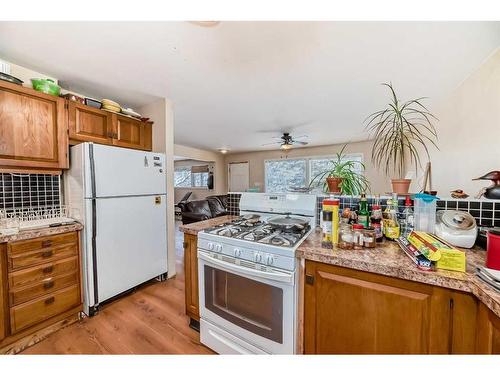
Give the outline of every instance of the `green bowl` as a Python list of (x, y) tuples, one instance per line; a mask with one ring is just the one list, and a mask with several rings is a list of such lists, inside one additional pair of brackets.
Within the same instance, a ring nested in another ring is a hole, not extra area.
[(61, 88), (54, 81), (50, 79), (31, 79), (32, 84), (34, 89), (37, 91), (41, 92), (55, 96), (59, 96)]

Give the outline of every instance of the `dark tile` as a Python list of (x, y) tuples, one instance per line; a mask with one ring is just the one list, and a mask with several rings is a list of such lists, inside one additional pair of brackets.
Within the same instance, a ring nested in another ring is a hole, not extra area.
[(492, 210), (493, 208), (493, 202), (482, 202), (482, 209), (487, 209)]
[(468, 202), (466, 201), (459, 201), (458, 204), (458, 208), (463, 208), (468, 209)]
[(482, 210), (482, 217), (487, 218), (493, 218), (493, 211), (487, 210)]
[(446, 204), (446, 208), (449, 209), (456, 209), (457, 207), (457, 202), (455, 201), (447, 201)]
[(472, 209), (468, 212), (475, 218), (478, 219), (480, 216), (481, 211), (479, 210)]
[(482, 226), (486, 226), (491, 227), (493, 224), (493, 220), (491, 219), (481, 219), (480, 223)]
[(480, 209), (480, 202), (470, 202), (470, 208), (473, 209)]
[(500, 220), (495, 220), (494, 223), (495, 228), (496, 227), (500, 227)]
[(445, 201), (439, 200), (436, 203), (438, 208), (445, 208)]

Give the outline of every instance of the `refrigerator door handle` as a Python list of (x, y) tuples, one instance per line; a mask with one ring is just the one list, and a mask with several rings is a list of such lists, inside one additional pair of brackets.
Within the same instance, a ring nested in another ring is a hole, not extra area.
[(91, 194), (92, 204), (91, 202), (92, 211), (91, 215), (92, 219), (92, 254), (93, 284), (94, 306), (97, 306), (99, 302), (98, 299), (98, 286), (97, 263), (97, 217), (96, 187), (95, 174), (95, 165), (93, 143), (89, 143), (89, 155), (91, 187)]

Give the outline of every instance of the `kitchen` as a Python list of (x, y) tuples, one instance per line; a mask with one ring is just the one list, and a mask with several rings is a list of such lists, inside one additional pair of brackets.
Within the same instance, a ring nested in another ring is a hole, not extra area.
[[(394, 157), (371, 160), (371, 154), (388, 156), (366, 140), (322, 144), (306, 141), (298, 132), (284, 132), (273, 138), (261, 133), (252, 150), (236, 148), (237, 137), (225, 136), (225, 148), (210, 147), (212, 155), (182, 155), (175, 149), (190, 153), (189, 146), (174, 143), (174, 112), (182, 114), (182, 106), (164, 96), (90, 85), (63, 76), (62, 80), (43, 73), (44, 64), (26, 65), (13, 48), (2, 59), (0, 90), (0, 162), (2, 194), (0, 248), (0, 348), (3, 353), (204, 354), (496, 354), (500, 351), (500, 293), (498, 289), (498, 232), (500, 213), (497, 186), (495, 151), (488, 150), (489, 159), (464, 168), (466, 174), (446, 183), (454, 185), (453, 191), (444, 186), (443, 167), (453, 155), (432, 147), (432, 125), (440, 134), (436, 145), (446, 150), (454, 140), (441, 134), (438, 122), (432, 121), (418, 152), (423, 168), (412, 174), (417, 162), (412, 150), (410, 167), (403, 161), (401, 170), (393, 173), (397, 180), (413, 180), (402, 191), (391, 183), (383, 168)], [(196, 199), (186, 198), (185, 207), (200, 202), (189, 214), (175, 198), (175, 158), (187, 160), (183, 170), (203, 177), (182, 189), (200, 191)], [(231, 166), (248, 162), (248, 188), (241, 192), (224, 189)], [(363, 109), (364, 116), (388, 102), (394, 85), (377, 85), (377, 103)], [(494, 85), (500, 53), (495, 50), (479, 68)], [(181, 216), (202, 219), (180, 225), (174, 219), (174, 207), (179, 208)], [(339, 167), (343, 168), (340, 185), (329, 185)], [(480, 82), (486, 88), (483, 76), (470, 75), (465, 84)], [(19, 33), (23, 26), (12, 25), (6, 31)], [(178, 27), (202, 32), (188, 22)], [(175, 128), (176, 143), (186, 130)], [(138, 92), (146, 92), (147, 84), (138, 83)], [(261, 152), (260, 141), (273, 144)], [(335, 165), (321, 170), (322, 161)], [(196, 143), (204, 139), (202, 126)], [(141, 337), (134, 341), (129, 329)], [(429, 153), (433, 164), (426, 164)], [(482, 197), (473, 197), (481, 189)]]

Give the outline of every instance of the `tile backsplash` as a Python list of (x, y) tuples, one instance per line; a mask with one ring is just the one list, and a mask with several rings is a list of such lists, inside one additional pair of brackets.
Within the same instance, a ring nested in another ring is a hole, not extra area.
[(20, 210), (49, 206), (57, 206), (61, 204), (61, 191), (60, 176), (45, 174), (22, 174), (0, 173), (0, 209), (7, 211)]
[(239, 202), (240, 203), (241, 194), (237, 193), (228, 193), (228, 211), (230, 215), (240, 216)]

